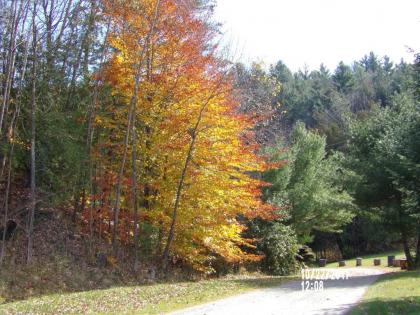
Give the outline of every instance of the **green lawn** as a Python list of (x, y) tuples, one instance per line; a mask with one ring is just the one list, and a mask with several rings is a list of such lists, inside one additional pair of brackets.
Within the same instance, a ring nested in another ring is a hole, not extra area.
[(420, 271), (411, 271), (409, 272), (405, 272), (391, 273), (383, 276), (374, 284), (370, 287), (359, 305), (354, 308), (349, 315), (420, 315)]
[[(362, 267), (374, 267), (374, 265), (373, 261), (376, 257), (381, 259), (381, 266), (378, 267), (381, 268), (387, 267), (387, 256), (390, 255), (395, 255), (397, 259), (398, 258), (405, 258), (405, 254), (401, 251), (392, 251), (394, 252), (390, 252), (377, 254), (362, 256), (361, 256), (363, 259), (362, 263)], [(351, 258), (353, 259), (349, 259), (345, 260), (346, 262), (346, 267), (356, 267), (356, 258)], [(329, 263), (327, 264), (327, 268), (337, 268), (338, 266), (338, 262), (332, 262), (334, 263)], [(389, 268), (392, 269), (398, 269), (396, 268)]]
[(195, 282), (169, 283), (127, 287), (115, 287), (110, 289), (89, 291), (74, 293), (66, 293), (50, 295), (0, 305), (0, 314), (24, 314), (28, 313), (36, 314), (155, 314), (170, 311), (203, 303), (255, 289), (278, 285), (297, 277), (272, 277), (257, 275), (256, 276), (236, 277)]

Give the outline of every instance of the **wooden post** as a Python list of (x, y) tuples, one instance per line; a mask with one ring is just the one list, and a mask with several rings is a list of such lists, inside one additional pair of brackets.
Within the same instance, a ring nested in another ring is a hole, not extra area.
[(406, 270), (407, 268), (407, 259), (401, 259), (399, 260), (400, 262), (400, 266), (401, 270)]
[(380, 266), (381, 264), (381, 259), (374, 259), (374, 266)]
[(386, 259), (388, 259), (387, 264), (388, 262), (388, 267), (392, 267), (393, 266), (394, 258), (395, 260), (395, 255), (391, 255)]
[(362, 258), (358, 257), (360, 258), (356, 258), (356, 266), (362, 266)]
[(345, 267), (346, 265), (345, 261), (344, 260), (340, 260), (339, 263), (339, 267)]

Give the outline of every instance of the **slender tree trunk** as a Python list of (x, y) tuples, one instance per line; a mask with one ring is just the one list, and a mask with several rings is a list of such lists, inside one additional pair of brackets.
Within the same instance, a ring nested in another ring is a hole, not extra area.
[[(117, 234), (119, 221), (120, 203), (120, 199), (122, 187), (122, 179), (125, 167), (126, 160), (128, 148), (128, 143), (131, 129), (132, 115), (132, 105), (130, 105), (127, 122), (127, 126), (126, 133), (124, 139), (124, 144), (123, 157), (122, 157), (119, 171), (118, 176), (116, 188), (116, 195), (114, 211), (114, 223), (112, 237), (112, 241), (114, 253), (116, 253), (117, 247)], [(132, 97), (131, 103), (137, 103), (137, 92), (139, 84), (139, 75), (136, 75), (135, 92)]]
[(181, 174), (176, 191), (175, 197), (175, 201), (172, 210), (172, 215), (170, 229), (168, 235), (167, 241), (162, 256), (162, 266), (164, 270), (166, 269), (169, 256), (170, 248), (174, 239), (177, 216), (179, 206), (187, 170), (193, 156), (193, 151), (195, 146), (198, 129), (200, 125), (204, 112), (208, 104), (214, 96), (214, 95), (207, 99), (201, 108), (195, 125), (193, 129), (189, 131), (191, 137), (191, 141), (188, 149), (183, 167)]
[(138, 212), (137, 177), (137, 134), (135, 126), (136, 126), (136, 112), (135, 109), (133, 114), (132, 129), (132, 189), (133, 201), (134, 223), (134, 252), (135, 250), (134, 270), (137, 270), (138, 266), (139, 252), (139, 223)]
[(7, 111), (9, 103), (10, 93), (15, 70), (16, 48), (16, 40), (19, 22), (21, 12), (23, 3), (22, 3), (18, 10), (17, 1), (13, 0), (11, 5), (13, 9), (10, 31), (11, 31), (9, 47), (7, 55), (6, 64), (6, 76), (4, 92), (2, 100), (2, 105), (0, 111), (0, 137), (3, 133), (3, 125), (6, 114), (7, 116)]
[[(94, 86), (92, 101), (90, 105), (89, 111), (87, 131), (87, 137), (86, 146), (88, 170), (88, 183), (90, 200), (89, 217), (89, 225), (90, 243), (89, 243), (91, 255), (93, 255), (93, 237), (94, 233), (93, 229), (94, 211), (94, 198), (92, 176), (93, 178), (93, 170), (92, 159), (91, 155), (94, 136), (94, 129), (93, 127), (96, 114), (96, 110), (98, 102), (99, 94), (99, 81), (97, 80)], [(107, 28), (103, 44), (102, 45), (102, 51), (100, 60), (99, 75), (100, 77), (102, 75), (103, 67), (105, 60), (107, 52), (108, 45), (107, 44), (107, 39), (110, 26), (110, 21), (107, 22)], [(83, 188), (84, 196), (85, 194), (85, 189)], [(94, 4), (92, 1), (92, 7)]]
[(90, 235), (89, 242), (89, 248), (91, 256), (93, 257), (94, 252), (93, 247), (94, 225), (94, 212), (95, 202), (93, 184), (92, 178), (93, 176), (93, 168), (90, 162), (89, 169), (89, 188), (90, 196), (89, 217), (89, 231)]
[(343, 256), (344, 254), (344, 246), (343, 242), (341, 238), (341, 235), (339, 233), (335, 233), (335, 237), (336, 241), (338, 247), (342, 258), (345, 256)]
[(12, 164), (12, 160), (14, 148), (14, 143), (12, 143), (12, 147), (11, 147), (9, 160), (6, 189), (5, 195), (4, 206), (4, 225), (2, 239), (2, 246), (0, 256), (0, 266), (2, 265), (5, 254), (6, 246), (6, 242), (7, 224), (8, 220), (9, 198), (10, 188), (11, 182)]
[[(8, 135), (8, 142), (11, 143), (11, 146), (9, 158), (7, 178), (5, 196), (4, 213), (4, 229), (2, 239), (2, 247), (0, 257), (0, 266), (2, 263), (4, 258), (5, 252), (7, 224), (8, 220), (9, 199), (11, 182), (12, 167), (12, 163), (14, 152), (14, 144), (13, 140), (14, 138), (17, 121), (19, 117), (20, 112), (21, 100), (21, 95), (26, 72), (27, 59), (29, 47), (28, 43), (25, 50), (24, 63), (22, 72), (22, 76), (18, 93), (17, 98), (16, 96), (17, 101), (16, 108), (10, 125), (10, 129)], [(1, 171), (1, 176), (3, 176), (3, 167)], [(29, 42), (29, 38), (28, 36), (27, 42)], [(4, 161), (6, 160), (4, 157)]]
[(193, 150), (195, 145), (196, 138), (195, 129), (192, 135), (192, 139), (190, 144), (188, 150), (180, 178), (177, 188), (176, 193), (176, 197), (172, 212), (171, 224), (165, 248), (162, 256), (162, 260), (164, 269), (166, 269), (170, 248), (174, 238), (175, 227), (177, 216), (178, 209), (180, 201), (184, 183), (187, 170), (192, 157)]
[[(58, 19), (58, 21), (62, 21), (61, 26), (61, 27), (55, 40), (54, 46), (53, 49), (56, 50), (60, 47), (62, 42), (61, 40), (67, 25), (70, 15), (70, 11), (73, 4), (73, 0), (67, 0), (67, 5), (65, 10), (60, 15)], [(80, 7), (81, 2), (80, 0), (77, 4), (76, 8), (73, 9), (76, 10)], [(53, 8), (54, 4), (52, 4)]]
[[(92, 101), (90, 105), (89, 112), (88, 124), (87, 133), (87, 150), (90, 158), (93, 140), (94, 130), (94, 122), (96, 115), (96, 110), (98, 105), (99, 93), (99, 80), (96, 80), (94, 87)], [(102, 77), (103, 68), (108, 50), (108, 44), (107, 44), (109, 29), (110, 31), (110, 25), (111, 21), (108, 20), (106, 32), (103, 44), (102, 45), (102, 51), (100, 60), (99, 73), (99, 77)]]
[(86, 190), (87, 189), (83, 188), (81, 194), (81, 196), (80, 211), (84, 212), (83, 211), (85, 210), (86, 202)]
[(33, 33), (33, 66), (32, 73), (33, 77), (32, 88), (31, 113), (31, 177), (30, 181), (31, 193), (31, 203), (29, 215), (28, 234), (27, 263), (29, 264), (32, 262), (33, 250), (33, 231), (34, 221), (36, 202), (36, 191), (35, 172), (35, 160), (36, 120), (36, 89), (37, 67), (37, 31), (35, 18), (37, 1), (34, 1), (33, 10), (33, 14), (34, 14), (32, 31)]
[(6, 27), (10, 32), (10, 40), (7, 52), (5, 52), (4, 69), (5, 69), (4, 74), (5, 80), (3, 85), (3, 90), (2, 105), (0, 109), (0, 135), (2, 135), (2, 129), (4, 116), (6, 113), (6, 108), (8, 100), (9, 90), (10, 85), (11, 87), (13, 62), (15, 50), (15, 38), (16, 38), (14, 30), (15, 30), (15, 25), (17, 18), (17, 0), (12, 0), (10, 7), (12, 11), (12, 16), (10, 22), (10, 26)]
[(415, 268), (420, 268), (420, 228), (417, 236), (416, 256), (415, 259)]
[[(97, 14), (98, 14), (97, 0), (90, 0), (91, 6), (91, 13), (89, 17), (89, 24), (87, 33), (82, 44), (83, 48), (83, 53), (82, 72), (84, 75), (88, 75), (89, 68), (88, 70), (90, 52), (91, 46), (90, 36), (94, 30), (95, 23)], [(106, 41), (106, 36), (105, 39)]]
[(85, 53), (86, 64), (88, 59), (89, 51), (89, 39), (93, 31), (96, 13), (96, 6), (95, 1), (91, 1), (91, 10), (88, 19), (88, 25), (85, 32), (84, 31), (83, 39), (78, 50), (76, 61), (73, 67), (70, 86), (68, 90), (66, 103), (65, 107), (67, 110), (71, 110), (70, 102), (75, 91), (77, 75), (79, 71), (80, 65), (82, 62), (82, 54)]
[(55, 0), (50, 1), (44, 1), (40, 3), (43, 9), (43, 15), (45, 26), (45, 39), (46, 49), (45, 53), (46, 69), (45, 69), (48, 86), (51, 82), (53, 67), (53, 49), (52, 45), (53, 41), (52, 39), (53, 33), (53, 12), (55, 4), (54, 5)]
[(117, 248), (117, 241), (116, 243), (117, 235), (119, 218), (120, 206), (120, 201), (122, 185), (122, 179), (125, 167), (126, 159), (128, 148), (128, 144), (130, 135), (131, 125), (135, 108), (137, 104), (138, 96), (138, 92), (140, 83), (141, 75), (141, 70), (143, 66), (145, 52), (149, 44), (154, 31), (158, 16), (159, 12), (160, 4), (160, 0), (157, 0), (155, 8), (154, 16), (150, 30), (147, 35), (145, 42), (140, 52), (138, 64), (135, 70), (135, 79), (134, 86), (130, 103), (128, 116), (127, 123), (127, 127), (124, 140), (124, 146), (123, 155), (120, 166), (116, 188), (116, 197), (114, 211), (114, 224), (113, 228), (112, 241), (114, 252), (116, 252)]
[[(30, 37), (28, 34), (26, 41), (25, 51), (23, 61), (23, 65), (21, 77), (18, 92), (16, 98), (16, 106), (10, 123), (10, 127), (8, 132), (7, 141), (9, 144), (13, 140), (18, 119), (20, 114), (21, 102), (21, 98), (25, 80), (26, 74), (28, 56), (30, 47), (29, 42), (30, 44)], [(0, 178), (3, 178), (4, 170), (6, 163), (6, 155), (3, 159), (1, 168), (0, 173)], [(12, 158), (13, 154), (9, 157)]]
[(80, 196), (79, 195), (78, 189), (75, 187), (73, 194), (73, 208), (72, 221), (74, 224), (75, 225), (77, 218), (77, 213), (79, 209)]
[(408, 237), (405, 230), (404, 231), (404, 227), (402, 227), (402, 231), (401, 231), (403, 247), (405, 255), (406, 255), (407, 261), (409, 268), (412, 268), (414, 264), (414, 261), (412, 255), (410, 251), (408, 240)]

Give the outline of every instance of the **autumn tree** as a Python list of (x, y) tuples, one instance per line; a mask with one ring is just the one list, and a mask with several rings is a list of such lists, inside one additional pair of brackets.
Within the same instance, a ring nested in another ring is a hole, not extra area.
[[(210, 22), (211, 9), (192, 1), (188, 4), (167, 0), (160, 1), (158, 13), (156, 9), (157, 1), (143, 1), (137, 10), (127, 10), (136, 3), (125, 2), (125, 6), (113, 6), (114, 2), (109, 2), (109, 14), (115, 27), (109, 41), (116, 51), (106, 67), (105, 76), (113, 91), (115, 101), (109, 106), (104, 106), (96, 122), (103, 131), (101, 136), (103, 140), (95, 153), (102, 162), (102, 173), (107, 175), (100, 179), (103, 191), (107, 191), (110, 207), (97, 207), (104, 234), (110, 233), (104, 222), (112, 222), (119, 241), (132, 243), (134, 231), (138, 226), (134, 222), (135, 209), (138, 202), (141, 219), (154, 228), (156, 241), (155, 255), (161, 256), (165, 263), (169, 257), (176, 257), (199, 269), (211, 270), (210, 257), (220, 256), (229, 261), (241, 261), (248, 258), (256, 258), (244, 252), (244, 247), (251, 246), (252, 241), (240, 238), (244, 227), (237, 216), (272, 218), (272, 207), (263, 204), (259, 197), (262, 182), (249, 176), (252, 171), (263, 171), (266, 167), (262, 159), (254, 154), (256, 148), (251, 131), (253, 120), (245, 115), (238, 113), (238, 103), (233, 96), (228, 63), (218, 57), (213, 39), (217, 32)], [(121, 161), (131, 152), (134, 168), (122, 167)], [(108, 189), (117, 178), (122, 174), (120, 192)], [(112, 205), (118, 198), (122, 203), (118, 213)], [(133, 185), (140, 194), (137, 202)], [(146, 241), (140, 228), (140, 241)], [(137, 95), (132, 109), (134, 90)]]

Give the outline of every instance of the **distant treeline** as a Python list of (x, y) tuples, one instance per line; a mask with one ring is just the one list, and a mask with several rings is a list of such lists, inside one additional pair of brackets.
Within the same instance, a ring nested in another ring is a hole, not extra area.
[[(294, 226), (301, 242), (308, 242), (320, 256), (328, 254), (330, 258), (348, 257), (402, 246), (412, 266), (419, 266), (420, 240), (420, 197), (419, 193), (420, 163), (420, 54), (414, 55), (414, 63), (401, 62), (395, 65), (388, 57), (381, 58), (372, 53), (349, 65), (341, 62), (332, 73), (321, 64), (320, 70), (291, 72), (281, 60), (266, 71), (260, 63), (247, 67), (239, 63), (236, 67), (236, 83), (241, 95), (241, 110), (255, 112), (263, 120), (254, 128), (260, 143), (274, 153), (274, 159), (286, 165), (266, 178), (274, 185), (266, 189), (266, 198), (275, 204), (289, 210), (284, 224)], [(341, 220), (345, 200), (350, 201), (343, 193), (347, 193), (351, 199), (353, 219)], [(302, 136), (304, 125), (309, 130), (306, 136)], [(328, 212), (333, 224), (328, 223)], [(304, 229), (305, 221), (309, 226)]]

